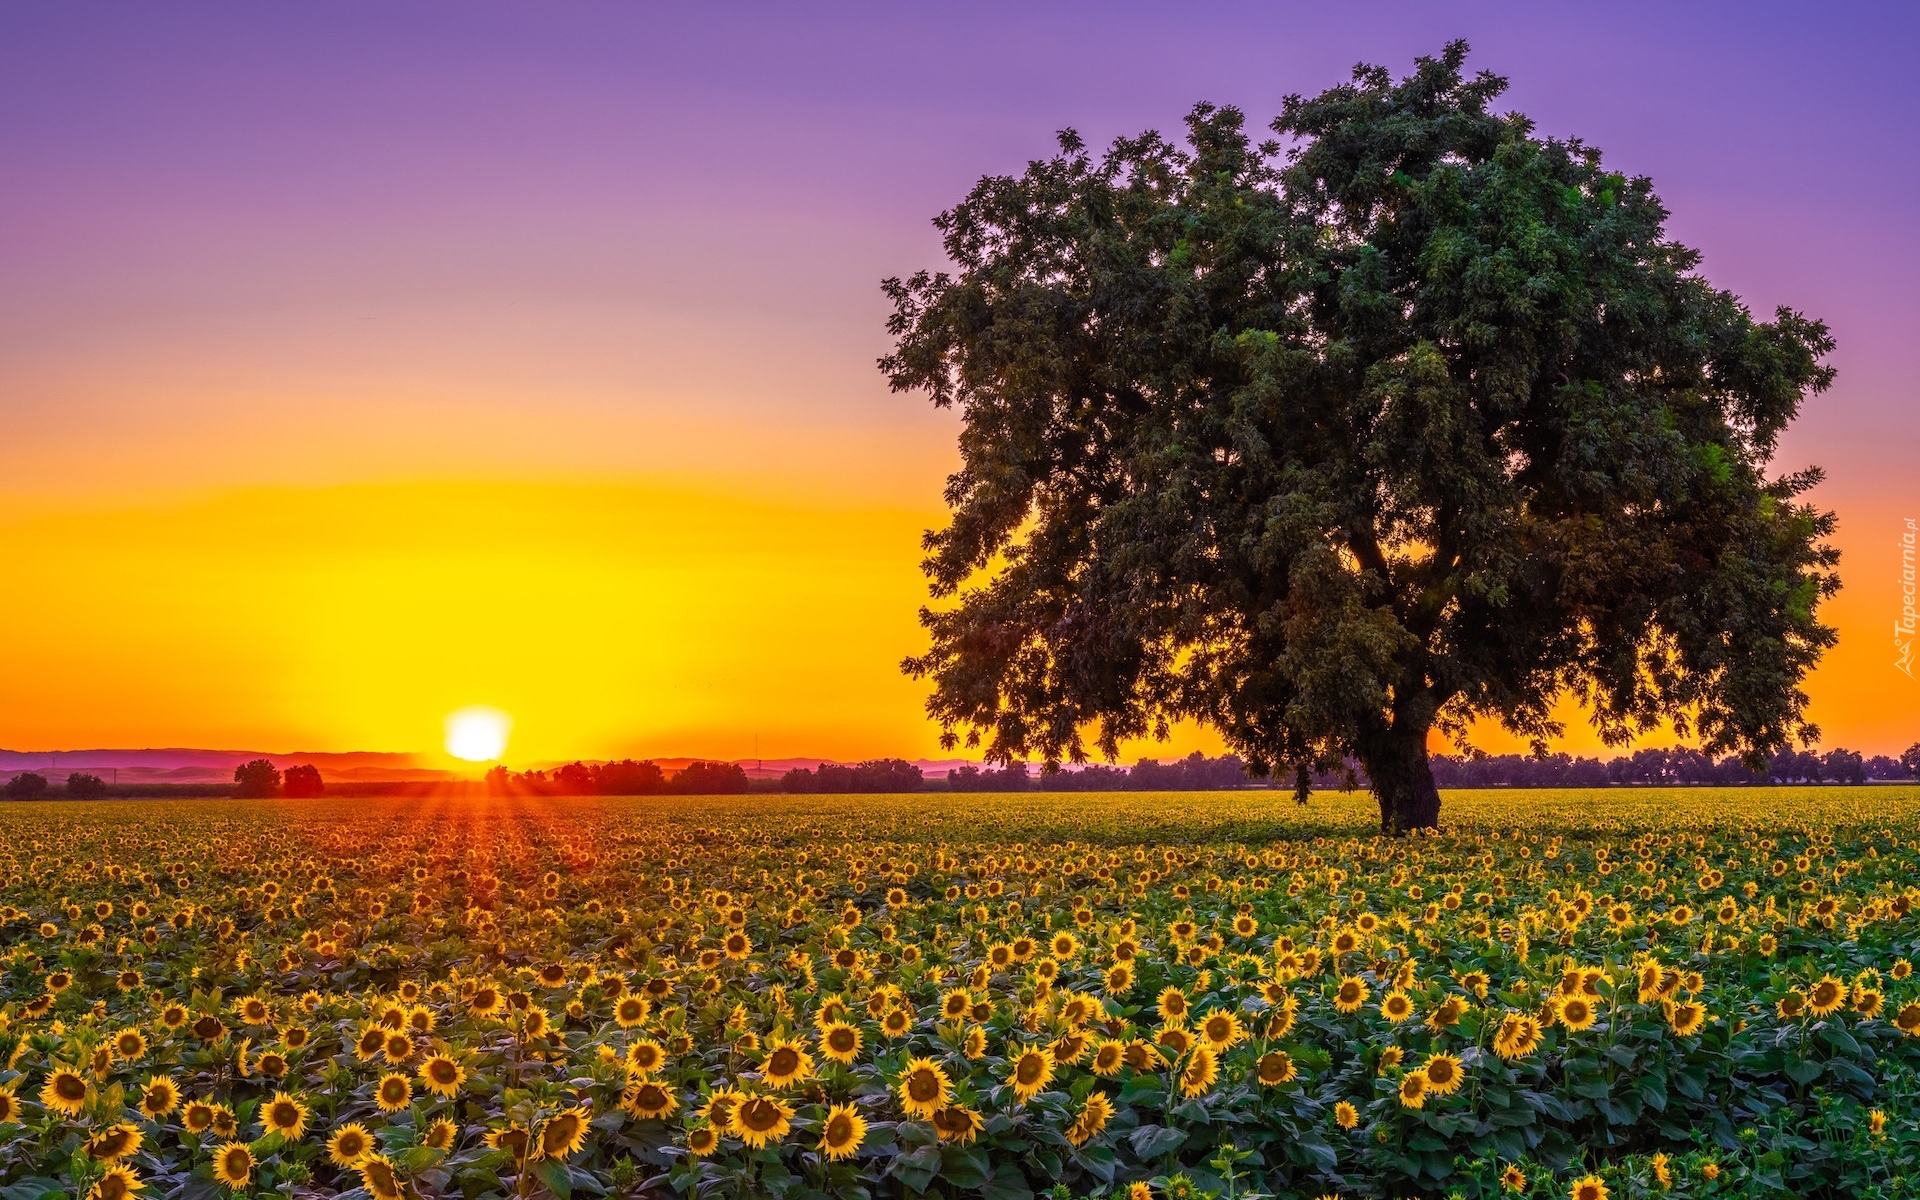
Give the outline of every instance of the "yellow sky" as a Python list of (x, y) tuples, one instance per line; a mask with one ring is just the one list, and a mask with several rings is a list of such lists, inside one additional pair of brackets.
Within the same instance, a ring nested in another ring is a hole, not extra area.
[[(515, 716), (509, 760), (527, 762), (579, 756), (938, 756), (937, 733), (922, 716), (925, 686), (899, 674), (900, 657), (922, 648), (919, 534), (942, 514), (857, 500), (794, 502), (792, 488), (738, 479), (689, 484), (434, 481), (227, 489), (193, 498), (42, 510), (0, 524), (0, 557), (13, 583), (1, 591), (0, 747), (42, 749), (165, 745), (268, 750), (437, 750), (446, 713), (469, 704), (493, 705)], [(1817, 712), (1833, 745), (1896, 751), (1914, 738), (1911, 703), (1871, 635), (1877, 591), (1855, 584), (1824, 612), (1849, 634), (1814, 678)], [(1171, 744), (1128, 747), (1128, 757), (1219, 750), (1216, 737), (1187, 728)], [(1565, 749), (1593, 753), (1597, 743), (1571, 707)], [(1504, 751), (1514, 743), (1489, 730), (1482, 745)], [(1882, 563), (1862, 552), (1860, 575)]]

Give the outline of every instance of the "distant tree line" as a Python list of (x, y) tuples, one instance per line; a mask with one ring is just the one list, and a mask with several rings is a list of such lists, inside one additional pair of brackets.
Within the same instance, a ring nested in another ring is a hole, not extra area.
[[(494, 767), (485, 777), (486, 790), (495, 795), (704, 795), (775, 791), (796, 794), (898, 793), (932, 789), (966, 792), (1204, 791), (1251, 787), (1293, 787), (1293, 780), (1253, 779), (1238, 756), (1208, 757), (1198, 752), (1168, 763), (1142, 758), (1130, 768), (1095, 764), (1044, 775), (1024, 764), (955, 767), (944, 780), (927, 780), (919, 766), (897, 757), (790, 770), (777, 780), (751, 780), (738, 764), (699, 760), (671, 774), (652, 761), (575, 762), (547, 771)], [(1440, 788), (1832, 784), (1906, 781), (1920, 778), (1920, 742), (1896, 757), (1836, 749), (1823, 754), (1782, 750), (1755, 771), (1733, 756), (1716, 759), (1691, 748), (1647, 749), (1605, 760), (1559, 753), (1539, 758), (1523, 755), (1433, 756), (1432, 768)], [(265, 758), (235, 768), (235, 796), (243, 798), (316, 798), (327, 792), (319, 770), (310, 764), (277, 769)], [(0, 786), (7, 801), (49, 798), (56, 789), (42, 773), (20, 771)], [(1369, 786), (1365, 772), (1356, 761), (1345, 769), (1315, 773), (1311, 782), (1317, 790)], [(98, 775), (76, 771), (67, 777), (62, 794), (74, 800), (107, 796), (110, 786)]]
[(548, 771), (534, 770), (515, 772), (501, 765), (490, 769), (485, 778), (488, 792), (497, 795), (562, 795), (741, 794), (751, 790), (746, 772), (737, 764), (699, 760), (670, 775), (652, 760), (635, 761), (630, 759), (596, 764), (573, 762)]

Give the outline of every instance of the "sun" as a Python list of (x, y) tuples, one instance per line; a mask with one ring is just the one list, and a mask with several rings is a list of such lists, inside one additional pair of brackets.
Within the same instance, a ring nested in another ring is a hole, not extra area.
[(485, 762), (499, 759), (504, 751), (513, 720), (506, 712), (484, 706), (469, 706), (451, 713), (445, 718), (445, 749), (453, 757), (472, 762)]

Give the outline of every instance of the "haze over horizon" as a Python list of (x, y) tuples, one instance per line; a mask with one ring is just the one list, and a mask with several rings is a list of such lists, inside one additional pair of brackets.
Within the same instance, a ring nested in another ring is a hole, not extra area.
[[(1095, 145), (1151, 127), (1173, 134), (1196, 100), (1238, 104), (1262, 127), (1287, 95), (1337, 84), (1360, 59), (1400, 72), (1460, 36), (1547, 134), (1587, 138), (1617, 171), (1649, 175), (1672, 212), (1670, 235), (1704, 252), (1704, 274), (1764, 316), (1783, 303), (1830, 322), (1839, 377), (1785, 436), (1773, 470), (1827, 469), (1813, 500), (1839, 513), (1844, 589), (1821, 613), (1842, 635), (1808, 683), (1824, 747), (1894, 754), (1920, 737), (1920, 685), (1893, 667), (1903, 522), (1920, 514), (1909, 487), (1920, 422), (1907, 360), (1920, 303), (1912, 207), (1920, 85), (1902, 61), (1920, 16), (1865, 6), (1618, 5), (1603, 12), (1518, 5), (1321, 7), (977, 6), (962, 14), (846, 4), (816, 11), (759, 3), (678, 13), (590, 4), (540, 12), (497, 3), (407, 9), (351, 2), (308, 11), (221, 4), (97, 13), (57, 5), (0, 11), (0, 145), (10, 166), (0, 211), (0, 555), (11, 581), (0, 595), (0, 642), (0, 743), (10, 746), (291, 746), (437, 755), (448, 712), (488, 704), (513, 715), (512, 762), (618, 757), (945, 757), (899, 659), (923, 648), (919, 534), (940, 523), (957, 422), (916, 396), (891, 395), (873, 362), (887, 347), (881, 278), (943, 265), (931, 219), (984, 174), (1017, 172), (1071, 125)], [(1220, 751), (1213, 735), (1182, 728), (1171, 743), (1128, 746), (1122, 759)], [(1571, 708), (1561, 750), (1610, 755)]]

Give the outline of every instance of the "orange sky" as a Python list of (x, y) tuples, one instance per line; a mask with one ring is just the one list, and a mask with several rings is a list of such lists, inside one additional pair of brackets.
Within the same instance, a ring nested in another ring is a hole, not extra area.
[[(467, 704), (492, 704), (514, 715), (513, 761), (630, 754), (751, 757), (811, 754), (838, 757), (938, 755), (934, 731), (921, 716), (922, 687), (896, 670), (901, 656), (920, 648), (918, 536), (939, 512), (842, 499), (787, 500), (794, 488), (738, 478), (674, 484), (451, 481), (235, 488), (141, 504), (69, 505), (0, 523), (0, 561), (33, 582), (0, 589), (0, 627), (32, 634), (8, 639), (1, 668), (10, 684), (0, 689), (0, 724), (8, 749), (178, 745), (275, 750), (435, 750), (445, 713)], [(1846, 559), (1851, 585), (1827, 611), (1844, 636), (1811, 684), (1828, 745), (1894, 752), (1915, 740), (1911, 684), (1889, 665), (1885, 590), (1868, 586), (1875, 574), (1891, 580), (1891, 553), (1855, 545)], [(1218, 748), (1213, 737), (1188, 729), (1172, 745), (1131, 747), (1142, 755)], [(1590, 752), (1596, 743), (1574, 712), (1566, 748)], [(1511, 748), (1495, 731), (1486, 748)]]

